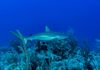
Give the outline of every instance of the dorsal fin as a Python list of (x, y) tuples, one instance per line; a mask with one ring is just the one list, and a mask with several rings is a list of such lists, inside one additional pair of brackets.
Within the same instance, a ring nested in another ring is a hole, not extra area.
[(50, 32), (50, 28), (49, 30), (48, 26), (45, 26), (45, 32)]

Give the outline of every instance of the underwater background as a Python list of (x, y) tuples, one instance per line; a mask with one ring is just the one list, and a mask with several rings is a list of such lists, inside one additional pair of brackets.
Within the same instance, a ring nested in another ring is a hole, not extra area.
[(0, 0), (0, 70), (100, 70), (100, 1), (98, 0)]
[(93, 46), (96, 38), (100, 38), (100, 1), (98, 0), (69, 0), (71, 1), (65, 0), (31, 0), (0, 0), (0, 45), (8, 45), (10, 39), (14, 38), (13, 37), (10, 32), (11, 31), (18, 29), (22, 31), (23, 33), (27, 35), (31, 33), (36, 33), (44, 31), (45, 24), (46, 25), (48, 25), (49, 29), (50, 27), (52, 31), (56, 31), (65, 32), (69, 29), (67, 28), (72, 28), (75, 34), (79, 40), (79, 41), (88, 40), (91, 44)]

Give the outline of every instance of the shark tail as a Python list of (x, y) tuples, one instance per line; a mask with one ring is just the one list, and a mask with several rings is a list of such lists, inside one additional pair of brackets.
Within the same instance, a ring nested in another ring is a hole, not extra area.
[(16, 32), (12, 32), (11, 30), (11, 33), (21, 40), (25, 45), (27, 42), (26, 38), (23, 36), (19, 30), (16, 30)]

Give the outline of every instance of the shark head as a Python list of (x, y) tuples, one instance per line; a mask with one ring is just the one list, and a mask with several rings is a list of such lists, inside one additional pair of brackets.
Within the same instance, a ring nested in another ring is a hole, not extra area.
[(96, 39), (96, 42), (100, 43), (100, 39)]

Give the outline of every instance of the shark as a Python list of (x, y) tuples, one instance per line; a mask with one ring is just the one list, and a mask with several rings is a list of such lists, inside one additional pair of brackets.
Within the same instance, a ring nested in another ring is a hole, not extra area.
[(100, 39), (96, 39), (96, 42), (100, 43)]
[(100, 39), (96, 39), (96, 45), (97, 43), (96, 48), (100, 49)]
[(30, 41), (35, 40), (40, 40), (47, 41), (57, 39), (59, 40), (68, 38), (68, 36), (67, 35), (63, 33), (55, 32), (51, 31), (48, 26), (45, 26), (45, 31), (37, 34), (32, 35), (28, 37), (23, 36), (21, 32), (18, 30), (15, 31), (17, 32), (12, 32), (13, 35), (14, 33), (14, 35), (25, 43), (27, 43), (28, 40), (32, 40)]

